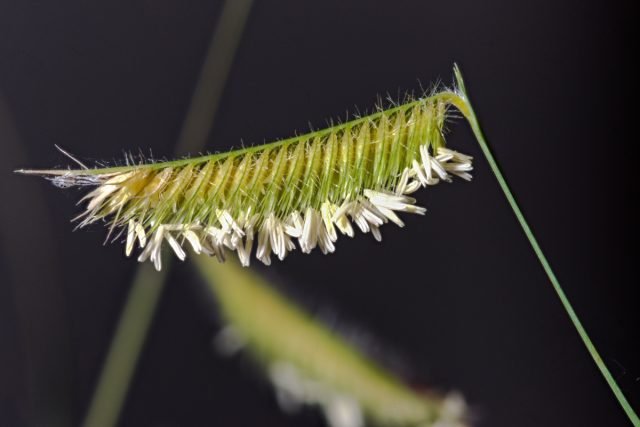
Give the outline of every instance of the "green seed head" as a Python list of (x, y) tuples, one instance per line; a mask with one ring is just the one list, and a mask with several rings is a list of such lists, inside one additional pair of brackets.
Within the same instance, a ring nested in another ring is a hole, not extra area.
[(183, 247), (186, 241), (196, 253), (204, 252), (224, 261), (225, 249), (236, 250), (243, 265), (248, 265), (254, 241), (257, 240), (256, 257), (269, 265), (272, 253), (281, 259), (298, 244), (305, 254), (319, 246), (323, 253), (333, 252), (338, 231), (353, 237), (353, 225), (381, 240), (379, 227), (390, 220), (403, 227), (397, 211), (424, 214), (425, 209), (414, 205), (415, 199), (408, 196), (420, 187), (451, 180), (453, 175), (470, 180), (471, 157), (445, 148), (444, 130), (451, 106), (464, 104), (456, 91), (443, 91), (335, 126), (274, 143), (178, 161), (141, 164), (99, 169), (86, 168), (75, 170), (19, 171), (47, 176), (58, 186), (90, 185), (96, 187), (82, 199), (87, 201), (86, 210), (77, 218), (80, 228), (103, 219), (110, 225), (109, 237), (114, 229), (126, 234), (126, 253), (131, 254), (136, 241), (142, 249), (139, 261), (150, 259), (161, 269), (161, 248), (165, 240), (181, 260), (186, 256)]

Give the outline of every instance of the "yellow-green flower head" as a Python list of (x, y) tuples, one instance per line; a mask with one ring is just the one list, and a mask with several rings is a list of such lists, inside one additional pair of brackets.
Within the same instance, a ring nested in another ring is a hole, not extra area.
[(255, 257), (269, 266), (272, 254), (281, 260), (297, 246), (306, 254), (318, 247), (324, 254), (334, 252), (338, 233), (354, 237), (354, 227), (381, 240), (380, 227), (389, 221), (403, 227), (399, 212), (425, 214), (410, 195), (421, 187), (432, 186), (456, 176), (466, 180), (471, 180), (472, 158), (445, 147), (444, 130), (451, 105), (458, 105), (461, 94), (447, 90), (335, 126), (282, 141), (228, 152), (169, 162), (139, 164), (99, 169), (19, 171), (47, 176), (58, 186), (96, 186), (81, 200), (86, 202), (86, 210), (76, 218), (81, 228), (103, 219), (110, 225), (109, 237), (115, 229), (126, 238), (125, 253), (130, 256), (137, 242), (140, 248), (139, 261), (151, 260), (157, 269), (161, 270), (162, 248), (167, 243), (180, 260), (186, 259), (185, 245), (195, 252), (208, 254), (223, 261), (227, 250), (235, 251), (243, 265), (248, 266), (255, 246)]

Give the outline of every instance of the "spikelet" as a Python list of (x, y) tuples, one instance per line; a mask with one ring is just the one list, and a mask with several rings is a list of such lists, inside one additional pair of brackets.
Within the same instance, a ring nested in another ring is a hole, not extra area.
[(298, 245), (305, 254), (318, 247), (324, 254), (334, 252), (338, 233), (353, 237), (355, 227), (381, 241), (380, 227), (389, 221), (403, 227), (398, 211), (423, 215), (426, 209), (417, 205), (410, 195), (419, 188), (451, 181), (453, 175), (470, 181), (471, 157), (445, 147), (444, 128), (452, 105), (464, 105), (463, 94), (452, 89), (444, 91), (319, 131), (272, 143), (228, 152), (181, 160), (97, 169), (89, 169), (75, 159), (84, 168), (73, 170), (21, 170), (16, 172), (46, 176), (58, 187), (95, 186), (82, 200), (87, 203), (84, 212), (76, 218), (79, 228), (104, 220), (109, 226), (109, 237), (115, 229), (126, 236), (125, 253), (130, 256), (136, 244), (140, 247), (139, 262), (151, 260), (157, 269), (161, 269), (161, 249), (166, 242), (180, 260), (186, 257), (185, 247), (190, 246), (195, 253), (205, 253), (224, 261), (227, 248), (236, 252), (243, 266), (249, 265), (254, 245), (256, 258), (269, 266), (272, 254), (281, 260)]

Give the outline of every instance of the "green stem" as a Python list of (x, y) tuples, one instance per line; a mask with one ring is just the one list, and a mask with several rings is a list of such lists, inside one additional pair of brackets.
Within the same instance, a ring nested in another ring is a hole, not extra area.
[(459, 68), (455, 65), (454, 70), (460, 93), (460, 102), (455, 102), (456, 107), (461, 111), (468, 121), (485, 157), (517, 219), (560, 300), (571, 321), (603, 376), (630, 420), (635, 427), (640, 426), (640, 420), (629, 403), (605, 364), (583, 326), (562, 288), (515, 199), (495, 159), (483, 134), (473, 109), (469, 100)]

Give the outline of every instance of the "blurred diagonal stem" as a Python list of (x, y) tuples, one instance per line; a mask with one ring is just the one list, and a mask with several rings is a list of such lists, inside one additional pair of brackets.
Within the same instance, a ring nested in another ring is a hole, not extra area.
[(203, 149), (212, 128), (232, 63), (244, 30), (245, 24), (252, 5), (253, 0), (226, 0), (223, 6), (222, 12), (208, 48), (199, 77), (175, 150), (176, 154), (183, 155), (199, 151)]
[(350, 414), (349, 419), (362, 417), (381, 426), (463, 426), (466, 409), (462, 398), (454, 393), (443, 397), (435, 393), (422, 393), (413, 389), (391, 373), (364, 355), (340, 336), (277, 291), (274, 285), (256, 272), (242, 266), (235, 260), (217, 263), (204, 256), (197, 256), (192, 259), (211, 292), (215, 296), (222, 315), (232, 333), (245, 349), (262, 367), (270, 378), (278, 395), (283, 392), (291, 398), (323, 409), (331, 426), (370, 425), (363, 422), (332, 422), (330, 414), (338, 408)]
[[(83, 426), (88, 427), (110, 427), (116, 425), (132, 378), (167, 277), (167, 267), (158, 274), (146, 263), (139, 266), (133, 281), (100, 375)], [(176, 154), (182, 155), (202, 149), (211, 131), (222, 93), (241, 37), (254, 0), (226, 0), (215, 28), (191, 101), (176, 148)]]
[(148, 331), (167, 276), (168, 266), (156, 274), (155, 270), (150, 263), (144, 263), (138, 268), (110, 348), (105, 360), (101, 375), (84, 426), (112, 426), (116, 424), (127, 393), (130, 381), (133, 375), (138, 358), (144, 344), (145, 337)]
[(456, 107), (460, 110), (468, 121), (486, 159), (519, 223), (532, 247), (547, 276), (559, 298), (572, 323), (601, 373), (628, 417), (635, 427), (640, 426), (640, 420), (629, 403), (605, 364), (578, 317), (562, 288), (558, 280), (513, 195), (484, 136), (474, 111), (469, 100), (460, 70), (456, 65), (454, 69), (459, 90), (461, 93), (463, 102), (457, 103)]

